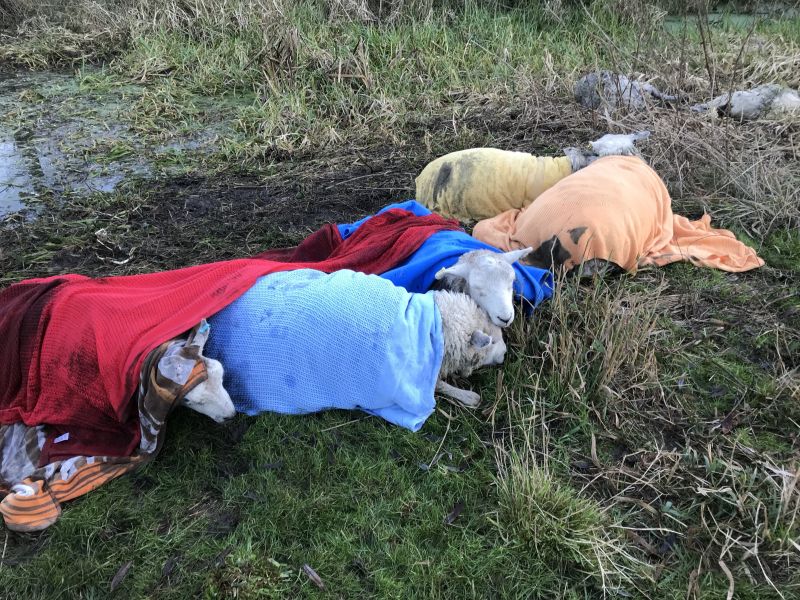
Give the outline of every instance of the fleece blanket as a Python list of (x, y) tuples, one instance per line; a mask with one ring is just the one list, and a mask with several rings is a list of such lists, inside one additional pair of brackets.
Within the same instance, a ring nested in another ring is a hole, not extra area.
[(224, 385), (239, 412), (253, 415), (268, 411), (292, 414), (299, 414), (331, 409), (360, 409), (416, 432), (434, 409), (434, 391), (443, 355), (441, 317), (431, 294), (412, 294), (380, 277), (344, 270), (331, 274), (303, 269), (265, 276), (235, 301), (210, 318), (211, 332), (205, 350), (206, 356), (220, 360), (225, 368)]
[(708, 214), (696, 222), (672, 213), (670, 194), (658, 174), (637, 156), (608, 156), (597, 160), (585, 168), (562, 180), (541, 195), (529, 206), (521, 210), (510, 210), (475, 224), (473, 237), (507, 251), (530, 246), (536, 250), (524, 260), (541, 267), (572, 269), (584, 261), (598, 259), (610, 262), (630, 272), (647, 265), (661, 266), (678, 261), (688, 261), (696, 265), (735, 272), (751, 270), (764, 264), (753, 249), (738, 241), (730, 231), (712, 228)]
[[(442, 268), (451, 266), (456, 263), (462, 254), (470, 251), (484, 249), (500, 252), (497, 248), (480, 241), (461, 230), (443, 230), (435, 233), (425, 240), (418, 249), (398, 265), (383, 272), (379, 275), (387, 279), (411, 292), (422, 293), (427, 292), (434, 283), (435, 274)], [(531, 309), (552, 296), (553, 290), (553, 277), (550, 271), (518, 262), (513, 264), (516, 275), (514, 286), (515, 295), (525, 301), (524, 305), (526, 309)], [(389, 205), (377, 213), (379, 215), (386, 211), (400, 209), (411, 212), (418, 216), (430, 215), (431, 211), (413, 199), (403, 202)], [(347, 239), (373, 217), (367, 217), (353, 223), (338, 225), (339, 233), (343, 239)]]
[(491, 217), (511, 209), (522, 209), (559, 181), (573, 173), (573, 166), (569, 157), (539, 157), (523, 152), (510, 151), (493, 148), (474, 148), (450, 153), (438, 158), (427, 165), (416, 179), (416, 199), (436, 213), (466, 221)]
[[(61, 503), (83, 495), (111, 480), (153, 460), (163, 445), (166, 433), (166, 419), (185, 394), (207, 378), (205, 364), (200, 357), (201, 346), (196, 345), (199, 331), (209, 326), (204, 322), (186, 335), (165, 342), (148, 355), (143, 366), (136, 404), (140, 415), (141, 437), (138, 447), (130, 457), (98, 456), (74, 456), (45, 463), (40, 467), (41, 455), (47, 440), (44, 426), (27, 426), (21, 423), (0, 426), (0, 513), (9, 529), (22, 532), (39, 531), (52, 525), (61, 516)], [(170, 379), (160, 368), (160, 359), (168, 352), (185, 358), (194, 365), (186, 379), (179, 382)]]
[(342, 241), (334, 225), (311, 242), (334, 242), (323, 260), (316, 249), (309, 250), (315, 261), (288, 263), (259, 257), (230, 260), (159, 273), (95, 279), (75, 274), (23, 281), (0, 291), (0, 398), (0, 424), (48, 425), (48, 442), (39, 461), (42, 465), (57, 458), (81, 455), (129, 456), (140, 440), (139, 420), (133, 397), (145, 356), (161, 343), (185, 331), (235, 300), (265, 274), (306, 267), (328, 272), (347, 268), (368, 273), (380, 273), (402, 262), (434, 232), (459, 226), (436, 215), (417, 217), (405, 211), (393, 210), (376, 217), (347, 239)]

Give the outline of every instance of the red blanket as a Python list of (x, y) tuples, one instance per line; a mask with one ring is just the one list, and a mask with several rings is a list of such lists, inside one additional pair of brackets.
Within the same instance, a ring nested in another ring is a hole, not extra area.
[[(80, 455), (129, 456), (139, 442), (138, 416), (132, 398), (138, 386), (140, 369), (147, 354), (161, 343), (185, 331), (239, 297), (263, 274), (308, 267), (327, 272), (346, 269), (379, 274), (407, 259), (433, 232), (458, 229), (458, 223), (433, 215), (420, 217), (396, 208), (371, 219), (343, 242), (335, 225), (325, 226), (294, 249), (265, 252), (255, 257), (206, 264), (166, 272), (94, 279), (79, 275), (67, 275), (21, 281), (0, 292), (0, 418), (0, 424), (20, 422), (30, 425), (48, 424), (48, 442), (40, 464), (62, 457)], [(68, 439), (52, 443), (64, 434), (69, 434)]]

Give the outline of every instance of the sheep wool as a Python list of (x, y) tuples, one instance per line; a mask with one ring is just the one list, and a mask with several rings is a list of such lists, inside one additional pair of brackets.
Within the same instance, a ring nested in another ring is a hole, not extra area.
[(264, 276), (242, 296), (210, 318), (211, 332), (204, 351), (207, 357), (219, 360), (225, 368), (224, 383), (238, 411), (251, 415), (268, 411), (291, 414), (301, 414), (330, 409), (360, 409), (412, 430), (417, 431), (435, 408), (434, 392), (444, 353), (441, 315), (431, 294), (412, 294), (380, 277), (344, 270), (327, 275), (316, 270), (303, 269)]
[(524, 208), (549, 188), (573, 172), (569, 157), (537, 157), (528, 153), (502, 150), (493, 148), (475, 148), (450, 153), (429, 163), (416, 179), (416, 190), (417, 200), (431, 210), (445, 216), (466, 221), (489, 218), (509, 210)]

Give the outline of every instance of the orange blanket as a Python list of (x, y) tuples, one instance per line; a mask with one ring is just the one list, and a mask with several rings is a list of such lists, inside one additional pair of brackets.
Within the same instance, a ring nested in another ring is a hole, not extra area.
[(476, 224), (472, 235), (482, 241), (507, 251), (527, 247), (536, 249), (525, 261), (543, 268), (564, 267), (568, 270), (590, 259), (606, 260), (632, 273), (645, 264), (661, 266), (678, 261), (689, 261), (696, 265), (737, 272), (753, 269), (764, 264), (753, 249), (738, 241), (730, 231), (711, 228), (709, 214), (694, 222), (672, 213), (670, 196), (661, 178), (640, 158), (629, 156), (607, 156), (563, 179), (544, 192), (530, 205), (523, 209), (509, 210)]

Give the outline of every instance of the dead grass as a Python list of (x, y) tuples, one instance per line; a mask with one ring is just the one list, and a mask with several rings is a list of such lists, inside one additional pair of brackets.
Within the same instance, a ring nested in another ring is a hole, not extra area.
[[(711, 30), (707, 20), (709, 7), (701, 4), (694, 29), (689, 18), (682, 29), (667, 31), (644, 27), (635, 46), (624, 48), (603, 32), (601, 25), (594, 18), (590, 34), (608, 53), (610, 64), (601, 66), (622, 73), (637, 75), (684, 99), (674, 111), (653, 105), (649, 110), (626, 114), (624, 108), (613, 115), (597, 115), (609, 128), (624, 131), (649, 128), (655, 135), (643, 152), (668, 184), (679, 209), (691, 212), (710, 211), (756, 238), (762, 238), (777, 230), (798, 228), (800, 220), (800, 118), (788, 115), (784, 121), (765, 121), (743, 125), (711, 115), (696, 115), (687, 110), (689, 105), (728, 91), (776, 82), (796, 88), (800, 85), (800, 48), (794, 40), (773, 35), (766, 37), (756, 31), (757, 22), (747, 30)], [(643, 13), (641, 23), (653, 23)]]
[[(507, 443), (498, 454), (498, 486), (509, 533), (518, 535), (523, 522), (538, 541), (548, 540), (551, 527), (573, 528), (562, 539), (575, 539), (575, 546), (545, 551), (573, 563), (573, 569), (591, 563), (594, 577), (612, 573), (627, 583), (602, 585), (607, 590), (631, 585), (624, 574), (636, 572), (635, 582), (652, 579), (656, 590), (676, 565), (675, 548), (683, 547), (699, 558), (689, 578), (688, 597), (696, 597), (709, 585), (700, 583), (706, 574), (723, 573), (734, 590), (771, 588), (775, 595), (788, 598), (798, 591), (796, 573), (800, 563), (797, 545), (800, 493), (797, 451), (770, 447), (770, 431), (786, 430), (772, 419), (796, 419), (797, 390), (787, 381), (796, 381), (796, 369), (776, 362), (777, 381), (754, 382), (727, 358), (708, 359), (706, 353), (686, 353), (687, 344), (674, 328), (679, 319), (671, 311), (686, 304), (662, 293), (668, 283), (660, 274), (640, 274), (638, 286), (625, 281), (561, 282), (553, 299), (538, 311), (535, 319), (516, 324), (511, 343), (515, 357), (504, 370), (495, 404), (486, 411)], [(686, 379), (710, 359), (713, 364), (695, 378), (702, 382), (709, 373), (721, 389), (732, 388), (738, 400), (712, 419)], [(605, 538), (588, 545), (601, 554), (580, 554), (581, 542), (591, 537), (598, 522)], [(558, 480), (569, 477), (581, 492), (562, 489)], [(620, 547), (616, 533), (625, 536), (629, 545)], [(630, 555), (634, 546), (642, 555)]]

